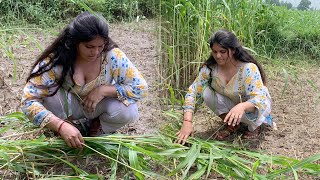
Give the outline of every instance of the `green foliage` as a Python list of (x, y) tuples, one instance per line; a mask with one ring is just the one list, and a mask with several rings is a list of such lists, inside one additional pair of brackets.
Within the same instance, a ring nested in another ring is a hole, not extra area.
[(118, 0), (120, 1), (112, 0), (84, 0), (83, 2), (89, 6), (92, 10), (103, 13), (104, 17), (109, 21), (111, 21), (111, 22), (116, 20), (120, 21), (127, 20), (131, 21), (135, 19), (139, 16), (140, 18), (147, 17), (152, 17), (154, 16), (156, 12), (155, 8), (156, 4), (156, 0)]
[(68, 1), (54, 0), (39, 0), (41, 1), (35, 0), (2, 0), (0, 4), (0, 22), (8, 24), (14, 24), (17, 20), (21, 22), (30, 23), (41, 25), (54, 26), (58, 20), (63, 20), (67, 17), (73, 16), (78, 13), (80, 9), (72, 3)]
[(275, 7), (275, 11), (278, 12), (278, 19), (282, 19), (280, 25), (278, 25), (277, 34), (277, 38), (271, 41), (274, 45), (275, 51), (274, 55), (278, 55), (283, 56), (284, 54), (288, 57), (300, 57), (304, 59), (319, 59), (320, 55), (320, 23), (318, 20), (320, 17), (320, 11), (306, 11), (288, 10), (284, 8), (279, 7)]
[[(101, 137), (84, 137), (85, 143), (85, 148), (81, 151), (67, 147), (63, 140), (55, 138), (46, 138), (42, 135), (28, 139), (26, 134), (0, 137), (0, 171), (5, 172), (2, 176), (3, 180), (9, 177), (24, 177), (28, 179), (50, 178), (55, 179), (98, 179), (103, 178), (98, 174), (86, 171), (71, 161), (73, 158), (83, 162), (92, 155), (96, 155), (106, 159), (111, 163), (111, 177), (117, 177), (116, 174), (119, 169), (125, 170), (126, 174), (130, 174), (134, 175), (136, 179), (170, 179), (173, 175), (178, 179), (196, 179), (221, 176), (226, 179), (265, 179), (284, 178), (293, 174), (297, 177), (299, 175), (308, 174), (315, 177), (320, 175), (320, 165), (312, 163), (320, 160), (320, 154), (316, 154), (305, 159), (301, 160), (285, 157), (265, 155), (258, 152), (249, 151), (243, 148), (223, 142), (209, 140), (208, 141), (190, 137), (187, 142), (188, 146), (184, 146), (174, 143), (177, 121), (173, 120), (171, 125), (166, 126), (159, 134), (150, 135), (128, 136), (119, 134)], [(2, 122), (7, 122), (10, 127), (10, 121), (21, 121), (27, 124), (26, 119), (22, 113), (15, 113), (0, 118)], [(73, 173), (49, 171), (48, 173), (45, 168), (62, 167), (64, 164), (72, 169)], [(175, 112), (168, 112), (174, 115), (175, 113), (180, 121), (179, 115)], [(21, 136), (25, 139), (16, 140)]]
[(159, 64), (163, 74), (160, 75), (166, 79), (162, 79), (162, 83), (169, 84), (174, 89), (178, 89), (182, 87), (186, 87), (191, 79), (196, 75), (194, 70), (199, 68), (200, 66), (199, 62), (206, 58), (207, 54), (202, 52), (208, 52), (207, 42), (206, 42), (211, 33), (212, 25), (209, 19), (214, 19), (210, 11), (216, 4), (209, 1), (199, 1), (193, 0), (189, 1), (181, 0), (176, 0), (172, 1), (161, 1), (161, 28), (160, 33), (161, 47), (163, 54), (162, 63)]
[(75, 16), (86, 9), (79, 4), (85, 4), (89, 7), (94, 11), (101, 12), (105, 16), (108, 21), (118, 21), (127, 20), (131, 21), (138, 17), (141, 18), (146, 17), (150, 17), (154, 16), (156, 12), (155, 8), (156, 4), (156, 0), (137, 0), (133, 1), (129, 0), (122, 0), (118, 1), (114, 0), (2, 0), (0, 3), (0, 23), (5, 24), (14, 24), (24, 22), (25, 24), (29, 23), (39, 25), (41, 25), (45, 27), (50, 26), (54, 26), (61, 21), (65, 21)]

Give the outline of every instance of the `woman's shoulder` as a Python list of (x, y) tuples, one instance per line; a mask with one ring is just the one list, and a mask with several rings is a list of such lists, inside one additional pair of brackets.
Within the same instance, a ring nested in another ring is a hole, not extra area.
[[(50, 60), (53, 58), (53, 55), (50, 54), (50, 55), (39, 63), (40, 66), (45, 65), (50, 64), (50, 61), (52, 61), (51, 64), (51, 65), (49, 65), (45, 68), (49, 68), (47, 69), (51, 68), (52, 72), (53, 73), (59, 76), (61, 75), (63, 70), (63, 66), (59, 64), (57, 64), (56, 65), (55, 60)], [(52, 66), (52, 69), (51, 67)]]
[(251, 62), (244, 62), (243, 65), (244, 68), (248, 70), (254, 70), (258, 69), (258, 66), (255, 64)]
[(209, 65), (205, 63), (203, 64), (202, 64), (199, 70), (199, 74), (205, 74), (209, 75), (209, 74), (213, 75), (215, 73), (213, 73), (215, 70), (215, 65)]
[(125, 54), (120, 48), (116, 47), (114, 48), (113, 48), (105, 53), (105, 58), (107, 62), (115, 63), (119, 63), (119, 61), (126, 59), (126, 55)]
[(203, 63), (200, 68), (201, 69), (208, 69), (212, 70), (216, 69), (217, 65), (218, 64), (213, 64)]
[(120, 56), (124, 56), (125, 54), (124, 53), (120, 48), (116, 47), (114, 48), (113, 48), (107, 52), (106, 53), (107, 57), (111, 57), (109, 58), (114, 57), (119, 58)]
[(245, 76), (250, 76), (256, 73), (259, 73), (259, 69), (258, 67), (255, 63), (247, 62), (245, 63), (244, 63), (242, 67), (243, 67), (242, 73), (243, 72)]
[(47, 57), (37, 62), (35, 62), (36, 64), (34, 65), (33, 72), (37, 71), (41, 68), (45, 68), (43, 69), (46, 70), (50, 68), (50, 64), (49, 66), (51, 60), (50, 57)]
[(37, 65), (36, 63), (36, 67), (40, 68), (43, 67), (47, 66), (50, 62), (51, 58), (50, 60), (50, 57), (48, 57), (44, 58), (44, 59), (39, 61)]

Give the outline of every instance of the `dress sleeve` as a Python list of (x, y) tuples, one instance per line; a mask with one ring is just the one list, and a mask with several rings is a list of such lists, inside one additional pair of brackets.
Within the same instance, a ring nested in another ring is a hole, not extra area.
[[(49, 87), (55, 83), (56, 77), (55, 68), (52, 68), (52, 69), (38, 76), (31, 78), (26, 84), (23, 89), (22, 96), (22, 100), (21, 107), (22, 111), (26, 114), (29, 119), (33, 121), (34, 124), (38, 126), (43, 122), (45, 118), (51, 116), (52, 112), (48, 111), (42, 104), (43, 100), (43, 98), (47, 97), (49, 93), (52, 93), (48, 87)], [(35, 72), (40, 66), (44, 66), (48, 61), (45, 60), (41, 62), (34, 68), (33, 72)]]
[(148, 87), (146, 82), (143, 76), (133, 64), (120, 49), (116, 48), (115, 48), (111, 50), (111, 70), (112, 76), (115, 82), (114, 86), (117, 90), (118, 95), (118, 99), (127, 105), (131, 103), (133, 103), (147, 96), (148, 91)]
[(184, 105), (183, 107), (184, 111), (188, 111), (192, 112), (195, 110), (195, 106), (202, 103), (203, 101), (202, 95), (204, 90), (208, 85), (209, 80), (210, 76), (210, 71), (211, 71), (207, 66), (203, 66), (200, 70), (199, 74), (197, 77), (188, 89), (185, 99)]
[(260, 72), (258, 68), (255, 64), (251, 63), (250, 63), (245, 67), (244, 76), (244, 84), (246, 95), (248, 100), (247, 101), (252, 103), (255, 107), (256, 109), (255, 113), (246, 113), (246, 114), (248, 118), (249, 119), (253, 121), (257, 120), (266, 111), (270, 111), (271, 103), (271, 99), (267, 88), (263, 83)]

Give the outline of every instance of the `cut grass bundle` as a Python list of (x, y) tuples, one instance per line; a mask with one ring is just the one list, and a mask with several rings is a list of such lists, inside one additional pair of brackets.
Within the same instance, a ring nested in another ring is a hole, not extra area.
[[(44, 174), (42, 167), (46, 166), (49, 167), (55, 164), (65, 164), (71, 167), (74, 172), (65, 178), (69, 177), (75, 179), (97, 179), (101, 177), (97, 174), (89, 173), (73, 164), (69, 160), (73, 158), (84, 159), (88, 156), (95, 154), (107, 159), (111, 161), (110, 168), (111, 166), (110, 178), (115, 179), (119, 174), (120, 169), (125, 171), (126, 177), (129, 177), (131, 173), (138, 179), (167, 179), (175, 175), (179, 179), (197, 179), (203, 177), (214, 177), (221, 176), (227, 179), (233, 178), (240, 179), (272, 179), (276, 177), (285, 177), (292, 174), (297, 177), (301, 173), (307, 173), (315, 176), (320, 174), (320, 165), (311, 163), (320, 159), (320, 153), (300, 161), (292, 158), (284, 157), (263, 155), (261, 153), (248, 151), (240, 147), (217, 141), (207, 141), (196, 138), (189, 138), (187, 147), (174, 143), (176, 129), (171, 126), (167, 126), (161, 133), (154, 135), (150, 135), (128, 136), (119, 134), (115, 135), (100, 137), (85, 137), (85, 148), (81, 151), (67, 147), (65, 143), (60, 139), (52, 138), (48, 139), (43, 136), (32, 140), (9, 140), (12, 138), (0, 137), (0, 171), (15, 172), (24, 173), (31, 177), (44, 178), (64, 178), (60, 175), (54, 174)], [(26, 120), (21, 113), (17, 113), (9, 115), (10, 120), (15, 116), (21, 120)], [(1, 118), (2, 123), (8, 116), (7, 116)]]

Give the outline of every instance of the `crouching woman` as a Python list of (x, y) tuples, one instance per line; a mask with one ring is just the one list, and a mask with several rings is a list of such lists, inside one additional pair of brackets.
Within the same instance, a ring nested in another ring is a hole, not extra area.
[(273, 126), (272, 118), (270, 114), (271, 110), (271, 98), (268, 89), (265, 85), (265, 75), (262, 68), (258, 62), (246, 51), (232, 32), (225, 30), (219, 30), (210, 38), (209, 42), (211, 50), (211, 54), (208, 59), (201, 68), (198, 76), (190, 87), (185, 97), (184, 112), (184, 120), (181, 129), (177, 134), (179, 143), (184, 143), (193, 130), (192, 119), (196, 103), (200, 99), (204, 99), (205, 104), (226, 123), (226, 128), (220, 131), (216, 135), (216, 139), (220, 140), (224, 140), (239, 129), (241, 123), (245, 124), (249, 129), (243, 133), (243, 138), (250, 139), (256, 138), (260, 131), (260, 126), (264, 123)]
[(137, 120), (139, 115), (136, 102), (147, 95), (147, 84), (142, 75), (134, 65), (110, 38), (108, 26), (105, 19), (101, 15), (84, 12), (77, 16), (44, 51), (38, 58), (34, 64), (23, 91), (22, 102), (22, 111), (32, 120), (34, 124), (42, 127), (46, 127), (58, 133), (70, 147), (81, 148), (83, 141), (83, 135), (89, 135), (94, 136), (100, 133), (111, 133), (128, 123)]

